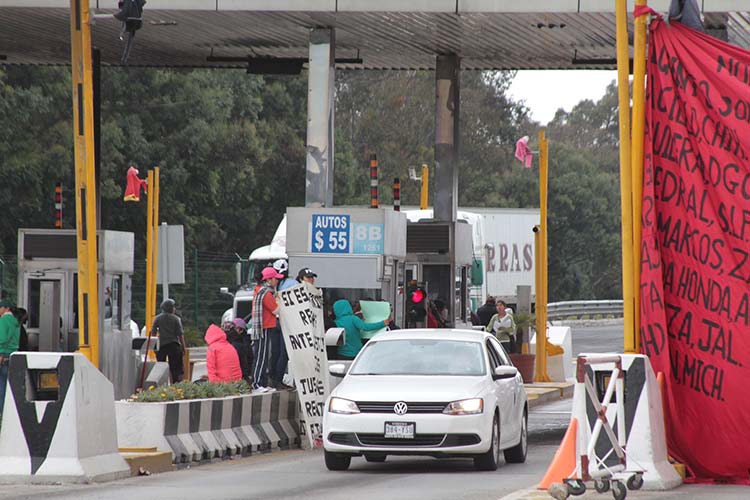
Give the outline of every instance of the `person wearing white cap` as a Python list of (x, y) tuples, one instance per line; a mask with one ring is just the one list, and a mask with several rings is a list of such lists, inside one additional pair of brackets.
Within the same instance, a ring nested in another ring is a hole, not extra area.
[(280, 274), (284, 276), (281, 278), (277, 288), (278, 291), (282, 291), (295, 286), (298, 284), (296, 280), (289, 278), (288, 273), (288, 265), (286, 260), (282, 259), (279, 259), (273, 262), (272, 267)]
[(257, 353), (254, 360), (252, 388), (258, 392), (267, 392), (274, 389), (267, 386), (268, 380), (269, 359), (271, 348), (271, 338), (277, 325), (279, 309), (274, 296), (279, 280), (284, 277), (272, 267), (265, 267), (262, 272), (262, 282), (253, 299), (251, 327), (251, 337), (257, 348)]

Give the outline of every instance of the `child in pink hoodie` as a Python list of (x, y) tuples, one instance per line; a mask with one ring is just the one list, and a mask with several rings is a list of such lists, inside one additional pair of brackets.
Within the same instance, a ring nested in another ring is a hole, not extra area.
[(205, 339), (209, 346), (207, 350), (206, 359), (209, 382), (230, 382), (237, 381), (242, 379), (242, 373), (239, 358), (236, 349), (228, 342), (225, 332), (219, 327), (215, 325), (210, 325), (205, 334)]

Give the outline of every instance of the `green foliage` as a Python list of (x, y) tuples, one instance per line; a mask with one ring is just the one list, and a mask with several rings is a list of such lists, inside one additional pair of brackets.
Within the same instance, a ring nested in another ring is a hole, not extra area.
[(203, 333), (198, 330), (194, 328), (184, 328), (184, 336), (187, 347), (196, 347), (205, 346), (206, 344)]
[(201, 383), (183, 382), (167, 386), (155, 387), (154, 386), (140, 393), (131, 395), (128, 401), (145, 403), (156, 402), (217, 398), (251, 393), (251, 388), (245, 380), (240, 381), (228, 383), (213, 383), (205, 382)]
[[(145, 253), (146, 203), (125, 203), (122, 199), (126, 171), (131, 164), (140, 168), (142, 178), (151, 165), (161, 166), (160, 220), (185, 226), (186, 248), (202, 256), (197, 267), (188, 256), (187, 285), (171, 287), (184, 321), (199, 332), (211, 322), (217, 322), (231, 301), (218, 293), (218, 286), (233, 286), (234, 251), (245, 258), (253, 248), (268, 243), (287, 206), (304, 205), (307, 77), (253, 76), (239, 70), (171, 70), (109, 66), (102, 69), (101, 215), (102, 227), (136, 233), (136, 273), (133, 280), (133, 315), (141, 325), (143, 305), (143, 257)], [(568, 113), (560, 109), (548, 128), (550, 143), (549, 194), (549, 300), (620, 298), (620, 247), (617, 89), (613, 84), (600, 101), (582, 101)], [(17, 227), (52, 227), (54, 222), (54, 181), (64, 182), (64, 226), (74, 227), (75, 218), (70, 69), (63, 67), (8, 66), (0, 68), (0, 209), (0, 256), (16, 253)], [(337, 73), (334, 201), (338, 205), (367, 205), (369, 198), (368, 158), (372, 153), (379, 155), (382, 206), (391, 202), (390, 182), (401, 177), (403, 205), (418, 205), (419, 183), (408, 180), (408, 167), (431, 166), (431, 194), (434, 198), (434, 73), (415, 71), (351, 72)], [(535, 150), (538, 125), (530, 120), (526, 108), (506, 95), (512, 72), (463, 72), (461, 76), (459, 202), (462, 206), (499, 207), (538, 207), (538, 169), (525, 170), (513, 157), (516, 139), (528, 134)], [(216, 266), (206, 267), (204, 257)]]

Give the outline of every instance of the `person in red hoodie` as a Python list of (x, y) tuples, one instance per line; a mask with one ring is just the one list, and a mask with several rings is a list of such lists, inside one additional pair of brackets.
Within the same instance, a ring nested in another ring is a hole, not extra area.
[(214, 325), (210, 325), (205, 334), (205, 339), (208, 344), (206, 359), (209, 382), (215, 383), (222, 382), (230, 382), (237, 381), (242, 379), (242, 373), (239, 358), (236, 350), (228, 341), (225, 332), (218, 326)]

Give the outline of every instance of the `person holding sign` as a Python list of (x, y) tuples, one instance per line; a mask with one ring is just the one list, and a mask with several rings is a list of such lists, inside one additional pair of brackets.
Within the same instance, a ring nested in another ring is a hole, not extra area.
[(302, 268), (299, 272), (296, 279), (298, 283), (306, 282), (314, 286), (315, 284), (315, 279), (317, 278), (317, 274), (314, 273), (312, 269), (308, 268)]
[(263, 281), (256, 291), (253, 299), (252, 316), (252, 339), (258, 349), (254, 360), (253, 377), (253, 390), (259, 392), (267, 392), (275, 390), (267, 386), (268, 382), (268, 373), (271, 344), (271, 336), (276, 328), (279, 309), (275, 299), (276, 288), (283, 275), (279, 274), (273, 267), (265, 267), (262, 272), (261, 277)]
[(335, 322), (337, 327), (345, 329), (345, 345), (338, 347), (338, 353), (341, 358), (346, 359), (354, 359), (363, 346), (362, 337), (362, 331), (366, 331), (377, 330), (385, 327), (391, 320), (390, 315), (386, 320), (370, 323), (366, 323), (355, 315), (349, 301), (345, 299), (341, 299), (334, 302), (333, 309), (336, 318)]

